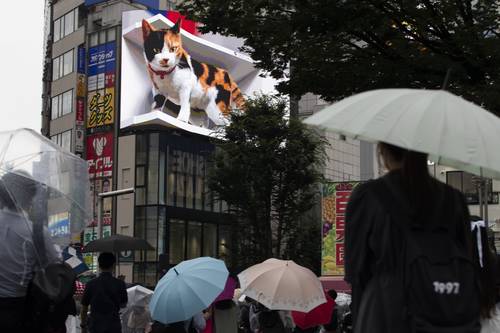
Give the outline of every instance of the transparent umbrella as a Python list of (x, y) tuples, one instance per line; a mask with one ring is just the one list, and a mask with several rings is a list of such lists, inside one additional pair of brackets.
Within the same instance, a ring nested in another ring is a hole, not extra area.
[[(78, 235), (83, 229), (89, 220), (90, 204), (90, 191), (87, 163), (77, 156), (66, 151), (53, 142), (30, 129), (20, 129), (12, 131), (0, 132), (0, 207), (5, 214), (0, 216), (0, 227), (4, 227), (3, 238), (13, 232), (22, 239), (33, 244), (35, 258), (39, 265), (43, 267), (47, 264), (54, 244), (63, 247), (67, 246), (71, 243), (72, 237)], [(8, 248), (11, 257), (24, 255), (26, 257), (26, 247), (22, 248), (23, 253), (17, 253), (14, 244)], [(6, 216), (6, 212), (11, 215)]]

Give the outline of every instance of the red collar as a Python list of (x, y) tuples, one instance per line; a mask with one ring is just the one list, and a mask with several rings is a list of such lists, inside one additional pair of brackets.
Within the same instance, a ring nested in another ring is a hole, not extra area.
[(157, 71), (152, 68), (150, 64), (148, 64), (149, 69), (156, 75), (160, 76), (161, 79), (164, 79), (165, 76), (168, 75), (173, 72), (176, 67), (174, 66), (169, 69), (170, 70), (164, 71)]

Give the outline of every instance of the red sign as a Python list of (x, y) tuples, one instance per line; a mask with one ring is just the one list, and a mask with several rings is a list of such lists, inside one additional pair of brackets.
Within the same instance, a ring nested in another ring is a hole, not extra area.
[(113, 135), (112, 131), (107, 133), (103, 133), (87, 136), (87, 160), (90, 178), (101, 177), (112, 177), (113, 161)]
[(84, 125), (84, 114), (85, 110), (84, 105), (84, 99), (80, 98), (77, 98), (76, 105), (76, 125)]

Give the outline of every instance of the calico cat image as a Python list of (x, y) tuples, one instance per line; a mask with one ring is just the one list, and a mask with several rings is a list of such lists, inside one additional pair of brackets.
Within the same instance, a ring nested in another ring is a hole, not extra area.
[(216, 125), (223, 125), (227, 123), (227, 119), (233, 107), (243, 109), (244, 99), (237, 85), (226, 70), (205, 63), (201, 63), (191, 58), (182, 45), (180, 30), (180, 18), (172, 28), (157, 30), (147, 20), (142, 20), (142, 28), (144, 43), (144, 53), (147, 64), (147, 69), (153, 85), (153, 92), (156, 108), (161, 108), (167, 97), (181, 106), (177, 119), (186, 122), (190, 122), (191, 108), (197, 108), (205, 111), (209, 119)]

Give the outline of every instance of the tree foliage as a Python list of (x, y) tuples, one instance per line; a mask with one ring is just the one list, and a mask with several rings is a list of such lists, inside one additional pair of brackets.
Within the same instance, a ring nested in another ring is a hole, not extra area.
[(500, 86), (500, 67), (499, 0), (343, 0), (184, 0), (181, 9), (189, 16), (202, 23), (201, 31), (239, 37), (245, 40), (244, 49), (256, 60), (259, 67), (267, 71), (275, 78), (287, 77), (290, 64), (293, 74), (279, 86), (280, 91), (297, 97), (309, 92), (321, 95), (326, 101), (334, 101), (358, 92), (370, 89), (397, 87), (422, 88), (440, 88), (447, 72), (451, 68), (451, 77), (448, 89), (485, 107), (496, 114), (500, 114), (500, 99), (496, 97)]
[[(298, 242), (297, 234), (316, 228), (314, 242), (320, 243), (320, 225), (312, 220), (300, 222), (300, 218), (314, 206), (319, 194), (318, 185), (322, 178), (322, 168), (325, 158), (324, 139), (297, 119), (287, 117), (288, 101), (282, 98), (263, 95), (248, 99), (246, 103), (245, 112), (232, 114), (231, 123), (225, 129), (221, 140), (216, 141), (216, 149), (209, 178), (209, 186), (219, 200), (226, 201), (231, 211), (237, 218), (233, 243), (233, 258), (241, 259), (235, 266), (247, 266), (271, 257), (288, 258), (293, 254), (290, 250), (290, 240)], [(308, 227), (301, 228), (302, 223)]]

